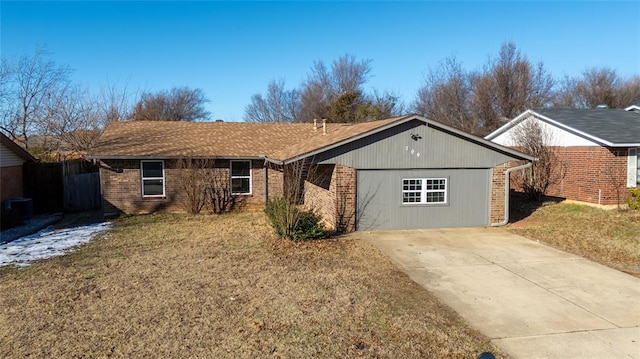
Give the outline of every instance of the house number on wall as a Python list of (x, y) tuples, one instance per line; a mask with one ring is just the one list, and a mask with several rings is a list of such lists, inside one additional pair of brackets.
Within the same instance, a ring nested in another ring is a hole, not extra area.
[(417, 152), (413, 149), (409, 149), (409, 146), (405, 146), (405, 151), (410, 152), (411, 155), (416, 155), (416, 157), (420, 157), (420, 152)]

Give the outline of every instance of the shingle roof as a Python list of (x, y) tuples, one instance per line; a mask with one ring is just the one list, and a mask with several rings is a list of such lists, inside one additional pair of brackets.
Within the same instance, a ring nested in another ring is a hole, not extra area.
[(609, 145), (634, 144), (640, 143), (640, 114), (632, 111), (628, 111), (620, 109), (575, 109), (551, 108), (545, 109), (533, 110), (534, 112), (570, 128), (579, 131), (596, 139), (602, 140)]
[(163, 158), (194, 157), (256, 157), (263, 156), (282, 161), (314, 151), (384, 127), (398, 121), (405, 120), (406, 116), (358, 124), (343, 124), (327, 123), (327, 134), (323, 135), (322, 124), (318, 123), (318, 129), (314, 131), (312, 123), (254, 123), (232, 122), (185, 122), (143, 121), (117, 122), (108, 126), (90, 152), (90, 158), (137, 158), (148, 157)]

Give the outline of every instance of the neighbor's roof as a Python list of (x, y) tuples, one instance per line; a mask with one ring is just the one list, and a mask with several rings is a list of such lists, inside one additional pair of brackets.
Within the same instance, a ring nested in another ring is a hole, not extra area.
[(10, 149), (13, 152), (28, 162), (35, 162), (38, 160), (24, 149), (8, 137), (0, 132), (0, 142)]
[(604, 145), (614, 147), (640, 146), (640, 114), (622, 109), (584, 109), (550, 108), (546, 109), (528, 110), (511, 121), (490, 134), (485, 138), (492, 139), (505, 132), (529, 116), (533, 115), (544, 121), (591, 140)]
[(89, 158), (110, 159), (178, 158), (185, 157), (210, 158), (265, 158), (280, 162), (289, 162), (304, 158), (378, 132), (408, 121), (418, 120), (446, 131), (453, 132), (470, 140), (521, 159), (534, 160), (532, 157), (509, 148), (504, 147), (416, 115), (409, 115), (370, 122), (353, 124), (337, 123), (326, 123), (326, 134), (323, 134), (322, 124), (318, 123), (316, 131), (311, 123), (266, 123), (220, 122), (140, 121), (117, 122), (108, 126), (89, 153)]

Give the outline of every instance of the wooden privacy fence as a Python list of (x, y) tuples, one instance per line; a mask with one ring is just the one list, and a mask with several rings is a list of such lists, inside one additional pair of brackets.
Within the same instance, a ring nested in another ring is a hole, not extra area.
[(87, 173), (65, 176), (63, 180), (64, 188), (63, 208), (65, 212), (77, 212), (97, 209), (101, 208), (100, 179), (98, 171), (91, 173)]
[(25, 196), (33, 199), (34, 213), (75, 212), (99, 209), (101, 205), (100, 185), (98, 167), (87, 161), (80, 159), (54, 163), (35, 163), (25, 164), (24, 182)]

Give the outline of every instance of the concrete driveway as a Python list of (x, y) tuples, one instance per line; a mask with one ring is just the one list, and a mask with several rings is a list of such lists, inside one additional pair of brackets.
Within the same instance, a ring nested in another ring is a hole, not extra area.
[(358, 232), (357, 234), (378, 248), (395, 262), (415, 281), (422, 285), (459, 313), (471, 325), (489, 337), (498, 346), (515, 358), (640, 358), (640, 279), (574, 255), (566, 253), (497, 228), (466, 228), (427, 230)]

